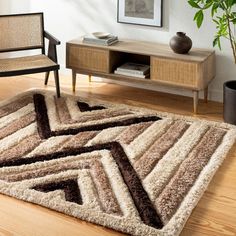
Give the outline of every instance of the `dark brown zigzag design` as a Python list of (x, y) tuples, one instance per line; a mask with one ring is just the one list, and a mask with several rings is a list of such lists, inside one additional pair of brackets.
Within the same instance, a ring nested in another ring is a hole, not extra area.
[(52, 191), (59, 190), (63, 190), (65, 194), (65, 198), (67, 202), (68, 201), (76, 203), (80, 205), (82, 205), (82, 199), (80, 191), (76, 180), (75, 179), (71, 179), (69, 180), (57, 182), (48, 183), (48, 184), (37, 185), (32, 188), (33, 189), (38, 191), (47, 193)]
[(97, 110), (101, 110), (108, 109), (103, 106), (91, 106), (88, 104), (84, 102), (77, 102), (77, 104), (81, 112), (93, 111)]
[(93, 125), (83, 127), (75, 129), (71, 129), (56, 131), (51, 131), (49, 123), (49, 121), (47, 113), (47, 109), (44, 96), (40, 94), (34, 94), (33, 99), (34, 97), (34, 101), (36, 116), (38, 131), (39, 134), (42, 139), (46, 139), (52, 137), (52, 136), (73, 135), (77, 134), (80, 132), (101, 130), (118, 126), (126, 126), (140, 123), (160, 120), (161, 118), (155, 116), (137, 117), (124, 120), (123, 121), (109, 122), (103, 124)]
[(148, 225), (155, 228), (160, 229), (164, 226), (160, 218), (146, 192), (143, 187), (141, 182), (136, 172), (130, 163), (128, 158), (121, 145), (117, 142), (111, 142), (109, 143), (100, 144), (92, 146), (73, 149), (67, 151), (52, 153), (52, 154), (37, 156), (32, 157), (7, 161), (0, 163), (0, 167), (4, 167), (17, 166), (31, 164), (37, 162), (42, 162), (51, 160), (55, 159), (59, 159), (68, 156), (73, 156), (94, 151), (105, 150), (109, 150), (111, 153), (120, 171), (124, 181), (127, 186), (132, 197), (136, 207), (143, 222)]

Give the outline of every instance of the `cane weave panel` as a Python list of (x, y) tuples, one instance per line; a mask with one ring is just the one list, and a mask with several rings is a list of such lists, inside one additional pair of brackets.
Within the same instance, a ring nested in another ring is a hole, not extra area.
[(16, 58), (0, 59), (0, 73), (3, 72), (16, 71), (20, 70), (24, 70), (31, 69), (48, 67), (57, 65), (57, 64), (44, 55), (36, 55), (32, 56), (20, 57)]
[(14, 50), (34, 47), (37, 48), (43, 47), (43, 26), (42, 22), (43, 14), (32, 14), (28, 15), (20, 15), (0, 16), (0, 27), (1, 31), (0, 36), (0, 51)]
[(198, 64), (195, 63), (182, 61), (165, 59), (161, 58), (153, 57), (152, 60), (152, 69), (151, 74), (152, 72), (152, 79), (154, 80), (177, 85), (189, 86), (190, 87), (196, 88), (198, 84)]

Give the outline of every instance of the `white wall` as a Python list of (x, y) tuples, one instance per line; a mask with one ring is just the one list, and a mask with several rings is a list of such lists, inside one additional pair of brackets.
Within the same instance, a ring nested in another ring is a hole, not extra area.
[(3, 14), (18, 13), (30, 11), (30, 2), (31, 0), (0, 0), (0, 14)]
[[(62, 45), (59, 49), (59, 60), (62, 66), (65, 65), (65, 42), (84, 34), (95, 31), (106, 31), (118, 34), (120, 38), (127, 38), (144, 40), (164, 43), (168, 43), (171, 37), (178, 31), (184, 31), (192, 38), (194, 47), (207, 48), (212, 49), (212, 43), (215, 27), (209, 16), (205, 16), (205, 22), (199, 31), (192, 19), (195, 11), (189, 7), (186, 0), (163, 0), (164, 4), (164, 28), (140, 26), (117, 23), (116, 17), (117, 13), (117, 0), (52, 0), (48, 1), (44, 0), (39, 1), (37, 0), (0, 0), (0, 9), (1, 7), (1, 2), (11, 2), (11, 11), (16, 13), (24, 11), (43, 11), (45, 14), (45, 28), (62, 41)], [(222, 87), (224, 81), (235, 79), (236, 66), (234, 65), (231, 54), (231, 50), (228, 41), (223, 42), (223, 52), (216, 49), (217, 55), (217, 76), (210, 86), (210, 99), (222, 101)], [(183, 91), (171, 89), (174, 92), (183, 94)], [(169, 91), (170, 89), (163, 89)]]

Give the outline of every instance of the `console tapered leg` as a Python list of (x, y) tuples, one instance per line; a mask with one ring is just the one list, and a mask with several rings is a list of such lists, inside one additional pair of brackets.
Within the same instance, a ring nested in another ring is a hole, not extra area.
[(208, 88), (207, 86), (204, 90), (204, 102), (207, 103), (208, 101)]
[(76, 84), (76, 73), (73, 69), (72, 72), (72, 86), (73, 92), (75, 92)]
[(193, 102), (194, 114), (197, 114), (198, 106), (199, 92), (200, 91), (193, 91)]

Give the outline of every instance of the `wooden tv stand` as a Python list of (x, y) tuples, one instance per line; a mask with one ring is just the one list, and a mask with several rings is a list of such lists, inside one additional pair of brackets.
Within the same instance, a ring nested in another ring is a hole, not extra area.
[[(191, 90), (193, 91), (194, 109), (194, 113), (197, 113), (199, 91), (204, 90), (204, 98), (207, 102), (208, 88), (208, 84), (215, 76), (215, 52), (202, 49), (192, 49), (189, 54), (182, 55), (173, 53), (171, 49), (166, 45), (148, 42), (127, 40), (123, 40), (111, 46), (102, 46), (89, 44), (85, 44), (80, 40), (73, 40), (66, 43), (66, 67), (72, 69), (72, 79), (73, 91), (75, 91), (77, 73), (84, 74), (91, 76), (97, 76), (107, 78), (118, 81), (123, 81), (141, 84), (149, 84), (153, 86), (158, 86), (158, 84)], [(114, 70), (126, 62), (133, 62), (146, 64), (150, 65), (150, 78), (142, 79), (114, 74)]]

